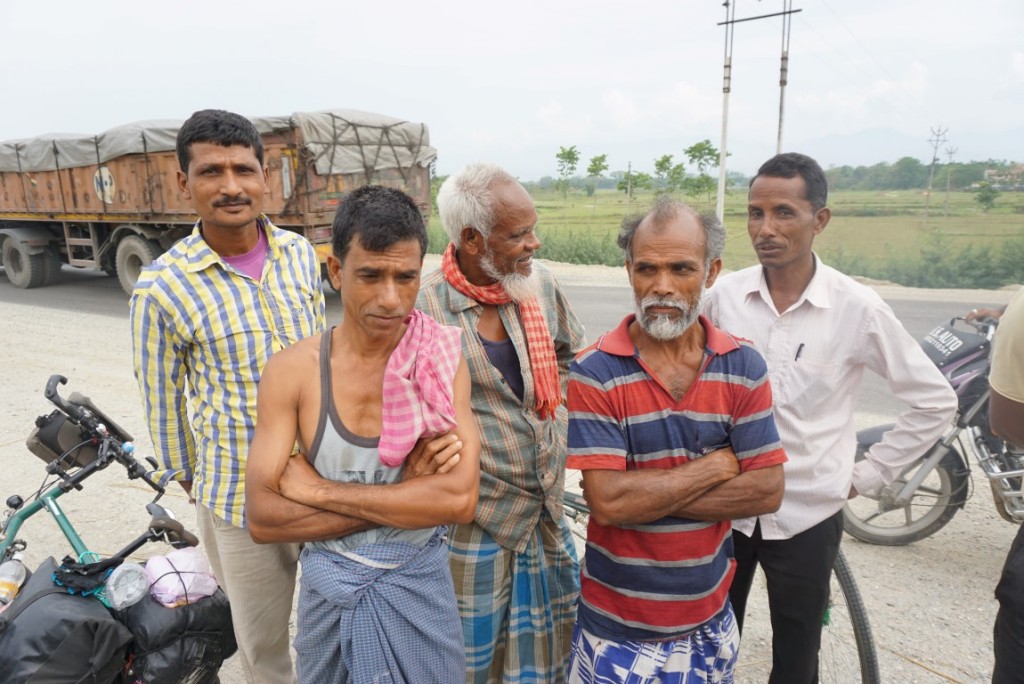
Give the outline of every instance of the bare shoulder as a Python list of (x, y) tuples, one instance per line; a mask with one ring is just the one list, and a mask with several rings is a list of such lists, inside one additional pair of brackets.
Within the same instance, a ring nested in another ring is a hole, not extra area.
[(269, 360), (264, 370), (263, 376), (271, 375), (276, 376), (292, 377), (296, 383), (305, 375), (299, 375), (316, 368), (319, 362), (319, 356), (323, 333), (303, 339), (284, 349), (273, 354)]

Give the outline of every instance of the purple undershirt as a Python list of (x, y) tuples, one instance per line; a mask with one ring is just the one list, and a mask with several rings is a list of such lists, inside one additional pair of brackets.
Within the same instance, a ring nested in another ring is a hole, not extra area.
[(269, 249), (265, 231), (258, 225), (258, 243), (249, 253), (237, 256), (221, 256), (225, 262), (244, 274), (257, 281), (261, 280), (264, 265)]

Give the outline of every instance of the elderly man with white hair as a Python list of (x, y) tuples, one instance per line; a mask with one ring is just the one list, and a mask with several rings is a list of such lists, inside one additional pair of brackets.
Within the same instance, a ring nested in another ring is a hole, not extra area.
[(473, 523), (456, 525), (450, 529), (451, 565), (466, 644), (468, 682), (517, 681), (564, 682), (579, 586), (576, 550), (563, 514), (563, 489), (566, 452), (567, 413), (563, 401), (570, 363), (584, 344), (583, 328), (551, 273), (533, 259), (541, 244), (535, 233), (538, 216), (528, 192), (509, 173), (491, 164), (472, 164), (447, 179), (438, 195), (439, 214), (450, 241), (443, 257), (442, 268), (422, 280), (417, 306), (438, 321), (463, 328), (462, 349), (472, 380), (472, 405), (481, 437), (479, 502)]

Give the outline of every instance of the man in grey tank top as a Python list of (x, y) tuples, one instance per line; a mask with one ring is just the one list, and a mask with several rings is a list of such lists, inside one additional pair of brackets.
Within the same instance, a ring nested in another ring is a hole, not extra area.
[(398, 190), (371, 185), (354, 191), (343, 201), (335, 217), (329, 275), (344, 304), (344, 319), (328, 332), (303, 341), (272, 357), (260, 381), (256, 430), (247, 465), (246, 498), (250, 534), (256, 542), (305, 541), (295, 646), (299, 682), (452, 682), (462, 680), (466, 671), (462, 632), (448, 561), (445, 525), (473, 520), (478, 494), (480, 441), (471, 411), (469, 371), (461, 353), (460, 332), (414, 310), (427, 239), (423, 220), (414, 202)]

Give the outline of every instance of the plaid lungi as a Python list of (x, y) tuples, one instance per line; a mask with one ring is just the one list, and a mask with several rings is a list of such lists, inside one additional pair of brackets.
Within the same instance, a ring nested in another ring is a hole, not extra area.
[(347, 556), (306, 546), (300, 557), (302, 573), (295, 644), (298, 681), (304, 684), (356, 682), (410, 683), (461, 681), (465, 672), (465, 655), (453, 588), (447, 561), (448, 550), (440, 529), (424, 548), (401, 542), (382, 542), (363, 546)]
[(739, 632), (731, 605), (727, 604), (725, 609), (692, 633), (677, 639), (666, 641), (631, 641), (619, 642), (599, 637), (584, 630), (577, 625), (574, 631), (568, 678), (569, 684), (732, 684), (740, 641)]
[(529, 684), (557, 684), (565, 682), (565, 668), (571, 647), (572, 632), (579, 589), (579, 566), (574, 543), (564, 518), (556, 522), (543, 513), (524, 552), (517, 553), (498, 544), (489, 534), (476, 524), (453, 525), (450, 536), (452, 578), (455, 584), (466, 647), (467, 670), (466, 681), (472, 684), (508, 683)]

